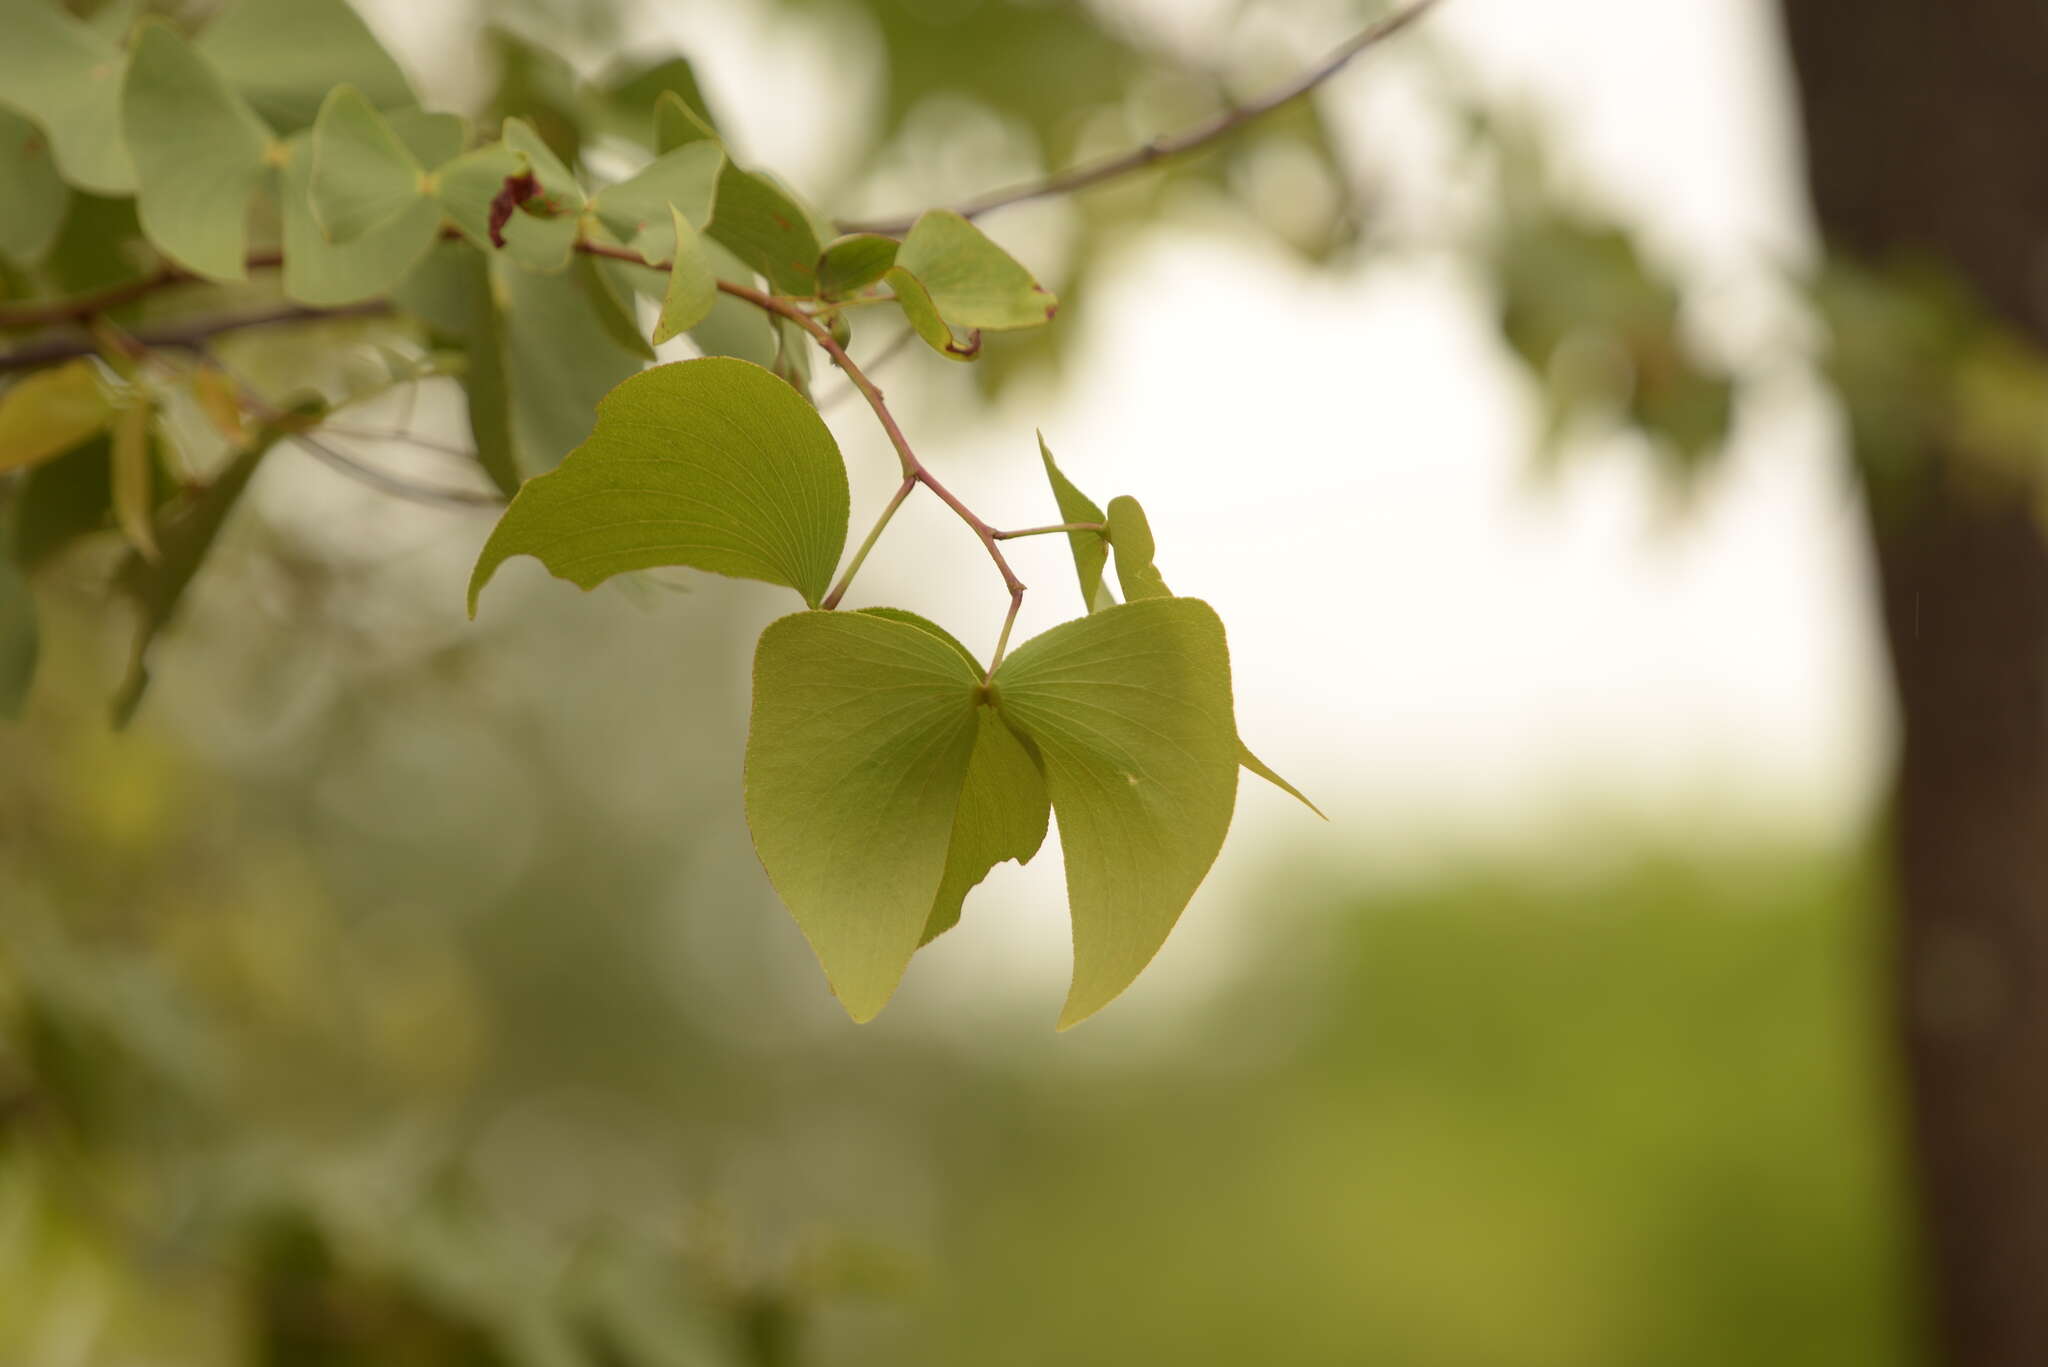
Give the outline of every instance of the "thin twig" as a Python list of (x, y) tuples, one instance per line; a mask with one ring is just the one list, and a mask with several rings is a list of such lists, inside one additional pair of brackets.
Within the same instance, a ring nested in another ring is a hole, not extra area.
[(837, 583), (820, 605), (827, 610), (836, 609), (858, 571), (901, 505), (918, 485), (916, 478), (906, 477), (890, 500)]
[[(83, 294), (59, 299), (18, 304), (0, 304), (0, 330), (19, 330), (83, 320), (135, 301), (154, 291), (181, 283), (198, 282), (204, 278), (165, 262), (154, 271), (137, 278)], [(276, 268), (282, 264), (282, 252), (274, 249), (251, 253), (245, 262), (249, 270)]]
[[(348, 317), (373, 317), (391, 314), (393, 306), (388, 301), (376, 300), (329, 309), (295, 305), (279, 305), (252, 312), (188, 320), (152, 328), (137, 328), (130, 335), (142, 345), (154, 349), (195, 350), (218, 335), (248, 328)], [(0, 353), (0, 373), (20, 372), (99, 352), (99, 346), (90, 335), (53, 337)]]
[(341, 451), (306, 433), (294, 433), (289, 440), (337, 472), (389, 495), (424, 504), (466, 507), (502, 507), (505, 500), (500, 496), (451, 486), (419, 483), (386, 472)]
[[(1070, 194), (1203, 147), (1313, 91), (1369, 49), (1401, 32), (1435, 6), (1440, 0), (1418, 0), (1369, 27), (1338, 48), (1308, 72), (1254, 100), (1230, 108), (1180, 133), (1157, 137), (1137, 148), (1063, 171), (1043, 179), (993, 191), (952, 206), (960, 214), (971, 219), (1010, 205), (1061, 195)], [(903, 236), (915, 222), (915, 214), (839, 224), (843, 232)]]
[[(864, 366), (865, 371), (871, 376), (904, 352), (916, 337), (915, 329), (906, 327), (890, 342), (879, 350)], [(850, 383), (817, 404), (820, 413), (830, 411), (848, 399), (858, 395), (859, 390)]]
[(993, 535), (999, 540), (1006, 540), (1057, 533), (1078, 533), (1091, 532), (1099, 534), (1107, 534), (1107, 524), (1095, 522), (1076, 522), (1040, 526), (1020, 529), (996, 531)]

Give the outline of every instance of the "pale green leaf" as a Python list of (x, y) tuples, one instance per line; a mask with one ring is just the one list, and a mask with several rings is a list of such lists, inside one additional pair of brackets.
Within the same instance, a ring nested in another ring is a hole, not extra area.
[(461, 152), (468, 136), (467, 120), (456, 114), (415, 109), (384, 110), (384, 119), (418, 164), (427, 168), (438, 167), (456, 158)]
[(258, 112), (280, 130), (293, 131), (310, 125), (328, 92), (341, 84), (353, 85), (377, 109), (389, 109), (417, 102), (404, 74), (346, 0), (236, 0), (203, 28), (196, 45)]
[[(1104, 583), (1104, 572), (1110, 549), (1103, 536), (1092, 532), (1067, 533), (1085, 606), (1090, 613), (1116, 604), (1116, 598)], [(1039, 441), (1043, 463), (1063, 523), (1083, 523), (1106, 524), (1106, 517), (1102, 509), (1078, 490), (1059, 469), (1041, 433)]]
[(135, 165), (139, 216), (143, 231), (160, 250), (187, 269), (218, 281), (246, 278), (247, 221), (252, 198), (269, 173), (274, 147), (268, 128), (176, 30), (158, 21), (142, 27), (127, 73), (122, 99), (123, 127)]
[[(643, 145), (660, 138), (660, 108), (665, 100), (680, 105), (693, 124), (702, 127), (698, 136), (716, 138), (715, 125), (690, 61), (673, 56), (628, 76), (609, 79), (598, 110), (608, 129)], [(668, 145), (672, 147), (696, 138), (686, 138)]]
[(726, 358), (707, 358), (656, 367), (619, 384), (598, 406), (595, 431), (552, 472), (528, 481), (502, 517), (479, 558), (470, 586), (470, 607), (499, 564), (514, 554), (534, 554), (554, 574), (587, 589), (620, 572), (662, 566), (683, 566), (790, 586), (813, 606), (823, 598), (844, 545), (850, 504), (845, 469), (836, 443), (815, 410), (783, 382), (756, 365)]
[(591, 201), (591, 207), (606, 228), (650, 262), (666, 262), (673, 254), (672, 216), (678, 213), (700, 234), (711, 218), (724, 155), (715, 142), (698, 142), (666, 153), (630, 178), (601, 190)]
[(426, 197), (421, 164), (379, 113), (352, 86), (336, 86), (321, 106), (311, 135), (310, 201), (315, 219), (331, 242), (345, 244), (408, 213)]
[(661, 343), (704, 322), (718, 299), (717, 282), (702, 239), (686, 216), (678, 209), (672, 211), (672, 261), (667, 288), (653, 340)]
[(124, 405), (115, 416), (110, 454), (111, 466), (111, 499), (116, 521), (136, 552), (152, 563), (161, 558), (154, 529), (154, 502), (155, 482), (150, 445), (151, 410), (147, 402), (135, 401)]
[(1002, 330), (1034, 327), (1049, 321), (1057, 311), (1057, 300), (1034, 280), (1031, 273), (960, 214), (947, 210), (931, 210), (920, 216), (898, 251), (895, 263), (919, 279), (942, 318), (955, 329)]
[(571, 265), (571, 274), (588, 302), (591, 317), (618, 348), (647, 363), (656, 359), (653, 348), (641, 333), (632, 294), (621, 289), (593, 256), (585, 254), (577, 257)]
[(1009, 859), (1025, 865), (1036, 855), (1048, 830), (1050, 807), (1046, 779), (1023, 739), (990, 708), (979, 709), (977, 738), (961, 794), (948, 850), (946, 870), (919, 943), (927, 943), (958, 923), (966, 896), (999, 863)]
[(818, 291), (821, 298), (843, 299), (879, 282), (895, 261), (899, 245), (896, 239), (877, 234), (855, 234), (836, 238), (823, 247), (818, 265)]
[(575, 272), (537, 273), (502, 260), (492, 261), (493, 294), (498, 307), (514, 443), (520, 470), (527, 475), (549, 470), (590, 435), (599, 403), (623, 380), (643, 368), (645, 340), (635, 333), (631, 350), (601, 318)]
[(993, 682), (999, 711), (1038, 751), (1061, 832), (1075, 945), (1074, 980), (1059, 1022), (1063, 1030), (1092, 1014), (1121, 993), (1155, 955), (1220, 850), (1234, 808), (1239, 758), (1223, 625), (1206, 603), (1194, 599), (1164, 598), (1124, 604), (1054, 628), (1019, 647), (1000, 667)]
[(93, 29), (50, 0), (11, 0), (6, 13), (4, 41), (0, 41), (0, 104), (11, 106), (40, 125), (51, 142), (58, 168), (68, 183), (104, 196), (131, 193), (135, 187), (134, 169), (121, 134), (121, 92), (128, 58), (113, 39)]
[(55, 244), (70, 202), (70, 192), (58, 173), (47, 135), (32, 122), (0, 106), (0, 203), (7, 207), (0, 211), (0, 259), (25, 268), (38, 264)]
[(0, 393), (0, 472), (32, 466), (71, 449), (107, 427), (113, 414), (92, 362), (81, 358), (61, 366), (32, 373)]
[(885, 606), (874, 606), (858, 609), (859, 613), (911, 625), (944, 642), (957, 652), (976, 673), (977, 677), (985, 677), (986, 672), (965, 645), (956, 636), (929, 619), (908, 610)]
[[(284, 257), (283, 286), (288, 297), (318, 307), (332, 307), (383, 296), (408, 277), (431, 250), (441, 230), (442, 210), (434, 200), (419, 196), (399, 217), (342, 245), (328, 240), (313, 216), (310, 197), (312, 161), (308, 134), (293, 137), (280, 181)], [(457, 116), (404, 110), (389, 117), (390, 128), (421, 165), (437, 165), (456, 155), (463, 135), (463, 121)]]
[(1328, 820), (1326, 814), (1297, 788), (1263, 762), (1240, 739), (1239, 744), (1239, 758), (1241, 766), (1291, 796), (1319, 817)]
[(707, 141), (722, 145), (714, 125), (707, 114), (674, 91), (668, 91), (658, 96), (654, 108), (654, 131), (656, 152), (666, 153), (699, 141)]
[(488, 260), (460, 242), (442, 242), (400, 285), (393, 297), (401, 308), (426, 322), (438, 342), (460, 349), (464, 359), (462, 378), (474, 449), (480, 466), (502, 492), (510, 496), (518, 489), (519, 475), (512, 437), (510, 394), (506, 374), (503, 327)]
[(970, 332), (966, 339), (959, 338), (941, 315), (921, 282), (905, 268), (897, 266), (888, 269), (883, 278), (891, 288), (903, 313), (920, 339), (940, 354), (956, 361), (970, 361), (979, 353), (981, 342), (979, 332)]
[(948, 644), (910, 625), (861, 614), (813, 612), (782, 618), (764, 631), (755, 656), (753, 705), (746, 759), (746, 813), (755, 846), (770, 879), (810, 943), (842, 1005), (857, 1022), (869, 1020), (886, 1004), (920, 941), (944, 876), (959, 800), (977, 738), (980, 679)]
[(726, 246), (749, 268), (764, 277), (776, 292), (801, 297), (814, 295), (817, 285), (816, 267), (821, 247), (808, 213), (789, 193), (766, 176), (742, 170), (727, 160), (720, 171), (717, 196), (707, 234)]
[(1157, 548), (1147, 519), (1138, 501), (1129, 496), (1120, 496), (1110, 501), (1107, 520), (1109, 539), (1115, 558), (1118, 576), (1125, 599), (1133, 602), (1148, 598), (1173, 596), (1153, 562)]

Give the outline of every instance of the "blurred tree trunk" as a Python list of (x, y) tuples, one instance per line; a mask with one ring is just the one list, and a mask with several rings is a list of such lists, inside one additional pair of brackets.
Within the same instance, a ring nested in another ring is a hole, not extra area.
[[(1914, 1148), (1941, 1346), (1952, 1367), (2041, 1367), (2048, 1362), (2048, 548), (2030, 500), (1963, 477), (1950, 451), (1922, 452), (1930, 471), (1922, 497), (1870, 517), (1904, 740), (1894, 807), (1900, 916), (1899, 1018), (1909, 1070)], [(2048, 345), (2048, 4), (2038, 0), (1781, 0), (1801, 95), (1812, 197), (1830, 249), (1876, 264), (1914, 256), (1946, 264), (2005, 322)]]

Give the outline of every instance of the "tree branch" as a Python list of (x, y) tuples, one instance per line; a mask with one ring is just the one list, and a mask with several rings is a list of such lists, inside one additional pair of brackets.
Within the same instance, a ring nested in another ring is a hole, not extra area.
[[(1363, 30), (1306, 73), (1252, 101), (1231, 108), (1180, 133), (1159, 137), (1129, 151), (1063, 171), (1043, 179), (997, 190), (952, 206), (955, 211), (970, 219), (1010, 205), (1073, 193), (1195, 150), (1226, 137), (1250, 123), (1314, 91), (1367, 50), (1400, 33), (1437, 4), (1440, 0), (1418, 0)], [(910, 231), (915, 214), (882, 219), (846, 221), (839, 225), (847, 233), (875, 233), (899, 237)]]
[[(18, 304), (0, 304), (0, 330), (21, 330), (83, 320), (132, 302), (158, 290), (175, 284), (202, 281), (201, 277), (165, 262), (155, 271), (140, 277), (77, 296)], [(250, 254), (246, 264), (250, 270), (275, 268), (282, 265), (282, 252), (274, 249)]]
[[(344, 317), (372, 317), (390, 314), (393, 306), (387, 301), (377, 300), (329, 309), (286, 304), (246, 313), (185, 320), (156, 327), (135, 329), (129, 335), (147, 349), (198, 350), (211, 338), (241, 329)], [(45, 339), (0, 354), (0, 374), (30, 370), (99, 352), (99, 345), (89, 334)], [(87, 310), (76, 315), (82, 317), (96, 310)]]

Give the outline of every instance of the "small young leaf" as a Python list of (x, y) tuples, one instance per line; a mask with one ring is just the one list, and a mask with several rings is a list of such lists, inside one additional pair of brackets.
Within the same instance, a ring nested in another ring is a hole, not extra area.
[(240, 0), (227, 6), (203, 28), (195, 44), (264, 118), (280, 130), (295, 131), (311, 125), (326, 94), (339, 85), (353, 85), (374, 108), (388, 110), (417, 102), (409, 81), (346, 0)]
[(807, 211), (787, 192), (766, 176), (742, 170), (727, 160), (720, 171), (716, 201), (707, 234), (727, 247), (746, 265), (764, 277), (776, 292), (801, 297), (813, 296), (817, 287), (816, 265), (821, 247)]
[(592, 210), (619, 241), (633, 247), (649, 262), (669, 261), (674, 249), (670, 231), (673, 215), (680, 212), (692, 229), (701, 232), (711, 218), (724, 155), (715, 143), (700, 141), (663, 155), (632, 177), (601, 190), (591, 201)]
[(837, 997), (854, 1021), (868, 1021), (886, 1004), (922, 937), (944, 878), (963, 785), (977, 740), (980, 679), (948, 644), (912, 626), (866, 614), (813, 612), (782, 618), (764, 631), (755, 656), (753, 705), (746, 759), (747, 821), (763, 866), (817, 955)]
[(25, 268), (39, 264), (57, 241), (70, 201), (70, 191), (57, 172), (48, 137), (32, 122), (0, 106), (0, 201), (9, 207), (0, 214), (0, 260)]
[(1041, 326), (1057, 312), (1057, 300), (1034, 281), (1030, 273), (964, 217), (949, 210), (933, 210), (921, 215), (904, 240), (894, 263), (918, 277), (945, 322), (958, 329), (1005, 330)]
[(703, 358), (649, 369), (623, 382), (598, 405), (595, 431), (556, 470), (527, 482), (494, 529), (477, 563), (469, 591), (470, 611), (498, 565), (515, 554), (534, 554), (554, 574), (587, 589), (622, 571), (660, 566), (685, 566), (793, 587), (813, 606), (823, 598), (844, 545), (850, 505), (845, 468), (836, 443), (815, 410), (784, 383), (756, 365), (725, 358)]
[(440, 166), (434, 173), (436, 196), (444, 213), (471, 244), (487, 252), (497, 248), (492, 238), (492, 210), (507, 181), (528, 169), (523, 158), (501, 141), (473, 149)]
[[(1109, 546), (1102, 535), (1090, 532), (1067, 533), (1086, 610), (1092, 613), (1115, 605), (1117, 600), (1104, 581), (1104, 572), (1109, 553)], [(1039, 440), (1043, 462), (1062, 522), (1106, 524), (1106, 518), (1101, 508), (1079, 491), (1058, 468), (1041, 433)]]
[(977, 735), (953, 828), (944, 877), (919, 944), (928, 943), (958, 923), (966, 896), (998, 863), (1011, 859), (1026, 865), (1041, 846), (1049, 826), (1050, 800), (1043, 771), (1021, 738), (988, 707), (979, 711)]
[(1173, 596), (1153, 562), (1156, 548), (1147, 518), (1137, 500), (1129, 496), (1120, 496), (1111, 500), (1108, 509), (1109, 538), (1115, 557), (1119, 579), (1126, 601)]
[(114, 418), (110, 458), (112, 502), (116, 520), (132, 547), (144, 560), (153, 563), (160, 559), (154, 525), (155, 479), (150, 441), (151, 408), (146, 401), (137, 400), (122, 407)]
[(653, 339), (657, 345), (695, 327), (705, 320), (718, 298), (717, 283), (701, 237), (680, 209), (672, 209), (673, 242), (671, 251), (672, 261), (668, 286)]
[(58, 367), (35, 372), (0, 393), (0, 472), (32, 466), (71, 449), (107, 427), (113, 415), (92, 361), (80, 359)]
[(503, 234), (509, 258), (529, 271), (555, 273), (568, 266), (579, 231), (579, 215), (586, 201), (579, 182), (529, 124), (510, 117), (504, 123), (505, 146), (522, 157), (539, 184), (539, 194), (525, 201), (504, 226)]
[(879, 282), (894, 263), (900, 245), (895, 239), (877, 234), (856, 234), (837, 238), (825, 245), (821, 253), (817, 270), (819, 296), (829, 300), (843, 299)]
[(891, 288), (906, 318), (921, 339), (934, 350), (952, 360), (970, 361), (979, 353), (981, 341), (979, 332), (971, 332), (965, 341), (958, 338), (934, 304), (921, 281), (901, 266), (888, 268), (883, 278)]
[(40, 125), (52, 145), (57, 166), (68, 183), (99, 195), (126, 195), (135, 189), (135, 172), (121, 134), (121, 95), (128, 57), (114, 41), (52, 3), (16, 3), (8, 6), (5, 41), (0, 41), (0, 104), (11, 106)]
[(403, 216), (425, 197), (422, 166), (379, 113), (352, 86), (337, 86), (321, 105), (311, 136), (311, 172), (308, 188), (313, 215), (331, 242), (344, 245)]
[(140, 30), (121, 95), (123, 128), (134, 161), (140, 224), (152, 243), (186, 269), (215, 280), (236, 282), (246, 277), (247, 220), (252, 197), (270, 173), (273, 142), (269, 129), (196, 50), (167, 23), (149, 22)]
[(1038, 750), (1060, 827), (1075, 943), (1074, 980), (1059, 1022), (1062, 1030), (1093, 1014), (1123, 991), (1156, 953), (1217, 855), (1231, 822), (1239, 762), (1224, 628), (1208, 605), (1195, 599), (1163, 598), (1121, 605), (1054, 628), (1020, 647), (1003, 662), (993, 682), (999, 711)]

